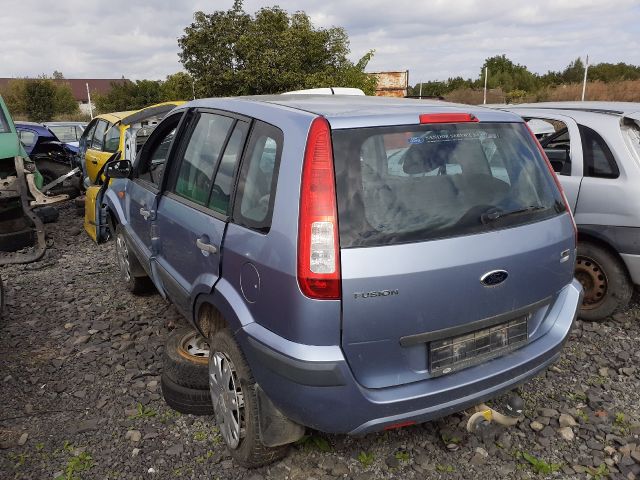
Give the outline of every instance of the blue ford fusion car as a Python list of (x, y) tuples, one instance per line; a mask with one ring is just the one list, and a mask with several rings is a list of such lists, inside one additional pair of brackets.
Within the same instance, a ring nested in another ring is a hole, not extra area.
[(510, 113), (439, 102), (363, 97), (282, 95), (276, 96), (197, 100), (175, 109), (154, 130), (133, 165), (127, 161), (111, 162), (106, 171), (113, 181), (103, 198), (105, 222), (114, 235), (123, 282), (135, 293), (148, 280), (187, 317), (209, 342), (209, 385), (217, 422), (234, 459), (248, 467), (266, 464), (284, 454), (285, 444), (299, 438), (307, 427), (333, 433), (360, 434), (422, 422), (470, 407), (523, 383), (557, 359), (580, 305), (582, 289), (573, 276), (576, 253), (576, 230), (566, 199), (539, 144), (520, 118)]

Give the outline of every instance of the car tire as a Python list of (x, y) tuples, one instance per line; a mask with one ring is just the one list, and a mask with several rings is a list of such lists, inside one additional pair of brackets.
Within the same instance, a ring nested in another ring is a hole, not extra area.
[(150, 292), (153, 288), (153, 284), (147, 276), (135, 275), (131, 272), (143, 270), (136, 256), (130, 250), (123, 232), (122, 225), (116, 225), (116, 259), (120, 272), (120, 277), (126, 288), (132, 293), (137, 295)]
[(627, 306), (633, 293), (633, 285), (621, 260), (606, 249), (598, 245), (587, 242), (578, 242), (577, 257), (575, 275), (584, 288), (584, 299), (579, 311), (579, 317), (584, 320), (593, 321), (603, 320), (617, 311)]
[(196, 331), (190, 328), (179, 328), (171, 332), (165, 344), (163, 359), (163, 374), (173, 382), (184, 387), (203, 390), (208, 394), (209, 390), (208, 365), (208, 345), (203, 337)]
[(254, 379), (245, 358), (231, 334), (226, 328), (212, 334), (210, 340), (209, 373), (211, 396), (216, 418), (216, 423), (233, 459), (240, 465), (246, 468), (254, 468), (264, 466), (282, 458), (287, 454), (288, 446), (267, 447), (261, 443), (259, 428), (259, 411)]
[[(71, 169), (70, 167), (51, 161), (45, 160), (38, 160), (36, 163), (37, 168), (43, 179), (43, 186), (58, 178), (63, 175), (67, 174)], [(72, 180), (66, 180), (67, 184), (66, 187), (63, 183), (53, 187), (50, 192), (41, 192), (43, 193), (52, 195), (67, 194), (72, 198), (77, 197), (80, 193), (78, 182), (73, 182)], [(68, 181), (72, 181), (72, 185), (68, 185)]]
[(190, 388), (177, 384), (164, 373), (161, 376), (161, 388), (164, 399), (168, 406), (181, 413), (186, 414), (202, 416), (215, 414), (211, 400), (210, 392), (207, 390)]

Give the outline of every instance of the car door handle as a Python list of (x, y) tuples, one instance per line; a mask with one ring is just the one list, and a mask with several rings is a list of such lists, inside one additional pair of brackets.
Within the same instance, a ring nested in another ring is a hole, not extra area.
[(146, 220), (148, 219), (151, 214), (152, 213), (148, 210), (144, 208), (140, 208), (139, 212), (142, 217)]
[(210, 254), (216, 254), (218, 250), (216, 246), (207, 243), (199, 238), (196, 241), (196, 245), (202, 252), (202, 253), (207, 255)]

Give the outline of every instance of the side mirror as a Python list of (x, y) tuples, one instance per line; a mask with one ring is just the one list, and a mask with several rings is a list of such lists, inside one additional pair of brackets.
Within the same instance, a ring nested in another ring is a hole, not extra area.
[(113, 161), (107, 164), (105, 170), (105, 175), (107, 179), (120, 178), (129, 178), (131, 175), (133, 169), (132, 164), (129, 160), (120, 160), (116, 161)]

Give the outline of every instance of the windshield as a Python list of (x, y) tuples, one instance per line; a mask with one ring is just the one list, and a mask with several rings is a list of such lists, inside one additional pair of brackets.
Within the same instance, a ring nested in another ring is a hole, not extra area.
[(376, 246), (419, 241), (489, 231), (541, 220), (556, 215), (565, 209), (560, 194), (536, 145), (522, 123), (461, 123), (457, 124), (365, 128), (334, 130), (333, 135), (341, 247)]
[(0, 107), (0, 133), (6, 133), (10, 132), (10, 130), (9, 125), (2, 109)]

